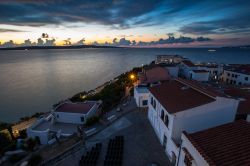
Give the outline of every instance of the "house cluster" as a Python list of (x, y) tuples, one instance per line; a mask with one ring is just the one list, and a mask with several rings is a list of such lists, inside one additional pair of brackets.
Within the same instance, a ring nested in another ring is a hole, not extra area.
[(88, 101), (77, 103), (73, 103), (70, 101), (65, 101), (63, 102), (62, 102), (52, 109), (50, 113), (36, 121), (32, 126), (27, 129), (27, 133), (28, 137), (33, 137), (31, 138), (39, 137), (41, 144), (51, 144), (55, 142), (61, 137), (68, 137), (74, 134), (74, 133), (83, 134), (80, 132), (83, 132), (82, 125), (86, 123), (87, 119), (96, 115), (99, 113), (101, 102), (99, 101)]
[[(230, 70), (221, 65), (211, 64), (195, 64), (185, 58), (181, 62), (175, 63), (169, 63), (166, 56), (163, 61), (167, 61), (166, 65), (159, 63), (158, 65), (154, 64), (152, 68), (145, 68), (143, 72), (139, 74), (139, 78), (146, 75), (156, 67), (161, 67), (168, 71), (169, 77), (163, 77), (161, 73), (157, 73), (153, 82), (139, 82), (139, 85), (134, 88), (134, 97), (138, 107), (146, 107), (148, 110), (148, 118), (157, 136), (165, 151), (166, 155), (174, 165), (178, 166), (205, 165), (240, 165), (249, 164), (250, 146), (249, 140), (250, 136), (250, 92), (247, 83), (242, 87), (229, 85), (215, 87), (207, 81), (211, 80), (222, 81), (221, 78), (225, 72)], [(178, 69), (178, 76), (182, 76), (182, 78), (171, 75), (167, 66), (175, 64)], [(237, 73), (238, 78), (247, 76), (242, 76), (243, 70), (230, 69)], [(245, 75), (248, 70), (244, 70)], [(162, 78), (157, 81), (156, 78)]]

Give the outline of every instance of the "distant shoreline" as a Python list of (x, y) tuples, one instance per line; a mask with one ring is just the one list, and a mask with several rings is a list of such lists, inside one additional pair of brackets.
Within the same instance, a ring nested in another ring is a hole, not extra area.
[(0, 48), (0, 50), (30, 50), (45, 49), (76, 49), (91, 48), (118, 48), (120, 47), (112, 46), (104, 46), (88, 45), (77, 45), (75, 46), (32, 46), (18, 47), (2, 48)]
[[(2, 50), (32, 50), (49, 49), (76, 49), (93, 48), (165, 48), (163, 47), (129, 47), (111, 46), (107, 46), (89, 45), (72, 45), (68, 46), (30, 46), (16, 47), (0, 48), (0, 52)], [(181, 47), (179, 48), (195, 49), (193, 48), (200, 49), (236, 49), (234, 48), (243, 49), (250, 49), (250, 45), (243, 45), (241, 46), (234, 46), (216, 47)], [(174, 49), (179, 49), (176, 47), (171, 47)], [(167, 48), (172, 48), (170, 47), (164, 47)]]

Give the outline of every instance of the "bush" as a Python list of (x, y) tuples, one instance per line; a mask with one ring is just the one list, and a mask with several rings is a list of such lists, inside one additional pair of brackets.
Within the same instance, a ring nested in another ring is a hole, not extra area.
[(98, 122), (99, 122), (100, 117), (98, 116), (95, 116), (91, 117), (87, 119), (85, 124), (87, 127), (92, 125)]
[(31, 166), (35, 166), (39, 165), (42, 161), (42, 157), (38, 154), (33, 154), (35, 155), (32, 155), (28, 162), (28, 165)]

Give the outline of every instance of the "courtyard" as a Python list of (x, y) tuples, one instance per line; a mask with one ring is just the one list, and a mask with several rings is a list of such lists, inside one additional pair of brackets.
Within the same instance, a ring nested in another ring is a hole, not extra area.
[[(109, 139), (113, 138), (116, 136), (124, 136), (124, 145), (123, 166), (146, 166), (150, 163), (155, 162), (162, 166), (171, 165), (165, 154), (164, 150), (147, 118), (147, 111), (140, 111), (137, 109), (129, 113), (116, 121), (108, 127), (97, 134), (86, 140), (86, 146), (88, 150), (96, 143), (102, 142), (103, 146), (98, 161), (98, 165), (102, 166), (105, 156), (107, 150), (107, 146)], [(73, 165), (78, 166), (80, 158), (84, 153), (87, 149), (82, 149), (77, 152), (66, 157), (56, 164), (62, 166)]]

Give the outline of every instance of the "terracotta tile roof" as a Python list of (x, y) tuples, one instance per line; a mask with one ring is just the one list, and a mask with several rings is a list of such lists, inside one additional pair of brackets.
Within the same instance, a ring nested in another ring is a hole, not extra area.
[(173, 80), (168, 82), (167, 82), (157, 86), (149, 88), (150, 91), (154, 96), (169, 113), (174, 113), (182, 111), (196, 107), (213, 102), (215, 99), (210, 96), (200, 92), (192, 88), (192, 87), (177, 80)]
[(65, 103), (59, 106), (55, 111), (56, 112), (60, 112), (75, 113), (87, 114), (90, 110), (95, 104), (95, 102), (85, 102), (83, 103)]
[(201, 83), (201, 82), (194, 80), (188, 80), (180, 78), (177, 79), (177, 80), (185, 84), (190, 86), (191, 87), (195, 89), (212, 97), (214, 97), (214, 98), (218, 96), (222, 97), (226, 97), (226, 95), (212, 87), (210, 87)]
[(192, 62), (189, 60), (185, 60), (181, 62), (190, 67), (196, 67), (196, 65)]
[(144, 71), (139, 77), (140, 83), (152, 83), (160, 81), (165, 81), (170, 79), (171, 77), (168, 71), (169, 70), (165, 68), (157, 65), (158, 66), (154, 65), (152, 65), (149, 66), (145, 68), (144, 67)]
[(198, 132), (190, 134), (184, 132), (184, 134), (197, 150), (210, 165), (226, 166), (231, 165), (233, 166), (238, 165), (249, 165), (250, 163), (250, 124), (244, 120), (240, 120), (235, 122), (219, 126), (213, 128)]
[(204, 70), (191, 70), (195, 73), (208, 73), (208, 71)]

